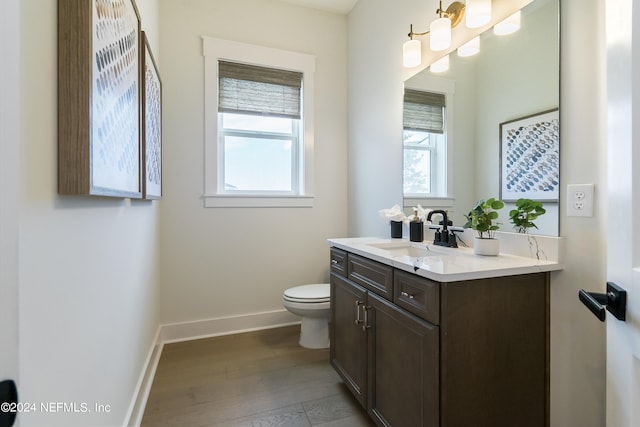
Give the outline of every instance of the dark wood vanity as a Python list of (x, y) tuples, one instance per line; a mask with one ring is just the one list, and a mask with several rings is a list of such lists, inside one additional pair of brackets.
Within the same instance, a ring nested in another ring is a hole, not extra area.
[(549, 294), (550, 272), (544, 272), (448, 282), (435, 281), (336, 247), (330, 247), (331, 283), (330, 355), (331, 363), (355, 397), (379, 426), (408, 427), (529, 427), (549, 426)]

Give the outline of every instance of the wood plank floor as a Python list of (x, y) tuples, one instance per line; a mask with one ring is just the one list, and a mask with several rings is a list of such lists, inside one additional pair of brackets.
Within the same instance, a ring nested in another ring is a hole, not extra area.
[(257, 426), (300, 427), (309, 426), (342, 427), (374, 426), (363, 409), (348, 391), (329, 363), (329, 351), (304, 349), (298, 345), (299, 325), (260, 331), (165, 345), (160, 359), (142, 421), (142, 427), (164, 427)]

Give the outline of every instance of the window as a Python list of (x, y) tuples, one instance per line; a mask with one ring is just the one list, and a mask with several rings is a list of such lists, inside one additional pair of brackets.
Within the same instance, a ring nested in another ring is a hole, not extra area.
[(298, 184), (303, 181), (299, 175), (300, 152), (299, 145), (301, 138), (299, 127), (301, 116), (302, 73), (223, 61), (218, 62), (218, 91), (219, 183), (218, 194), (259, 194), (296, 195), (300, 193)]
[(446, 144), (444, 115), (445, 111), (445, 96), (441, 94), (406, 89), (404, 96), (403, 123), (403, 152), (404, 164), (403, 189), (405, 197), (437, 197), (446, 195)]
[(205, 207), (287, 206), (294, 207), (308, 207), (313, 205), (313, 102), (313, 77), (315, 58), (307, 55), (204, 37), (205, 75), (205, 111), (206, 117), (205, 140)]
[(220, 175), (219, 181), (222, 186), (218, 192), (228, 194), (250, 194), (263, 192), (267, 194), (298, 194), (300, 180), (298, 175), (299, 167), (299, 131), (298, 120), (229, 113), (219, 113), (220, 163), (218, 168)]

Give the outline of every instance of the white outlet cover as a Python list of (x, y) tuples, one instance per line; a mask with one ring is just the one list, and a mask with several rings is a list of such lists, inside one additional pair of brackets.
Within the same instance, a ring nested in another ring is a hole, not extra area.
[(567, 216), (588, 217), (593, 217), (594, 195), (594, 184), (573, 184), (571, 185), (567, 185)]

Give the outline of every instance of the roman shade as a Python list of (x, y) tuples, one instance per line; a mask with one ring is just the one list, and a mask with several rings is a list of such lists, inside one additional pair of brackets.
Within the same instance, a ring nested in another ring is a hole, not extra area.
[(218, 68), (219, 83), (218, 92), (218, 111), (245, 114), (259, 114), (269, 116), (294, 118), (301, 119), (301, 103), (302, 81), (303, 74), (299, 72), (224, 61), (218, 61)]
[(418, 130), (441, 134), (444, 134), (444, 118), (445, 96), (441, 94), (420, 91), (409, 89), (405, 89), (404, 97), (403, 120), (403, 128), (406, 130)]

